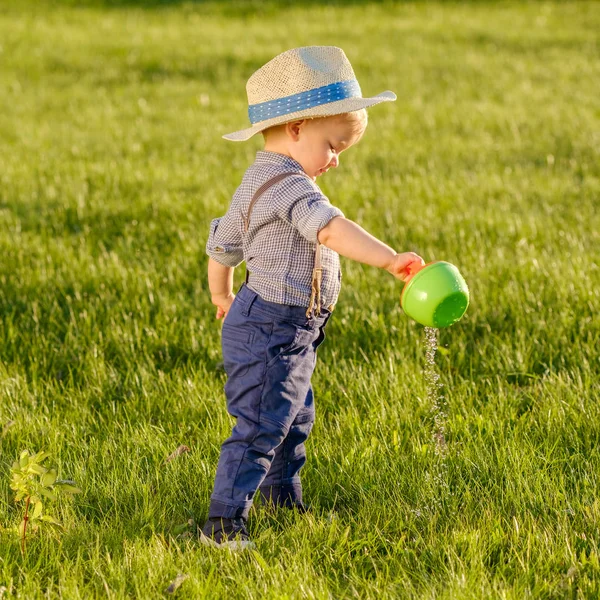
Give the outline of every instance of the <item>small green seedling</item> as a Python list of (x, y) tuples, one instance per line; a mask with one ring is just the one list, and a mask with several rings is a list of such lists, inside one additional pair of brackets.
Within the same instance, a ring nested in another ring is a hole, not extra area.
[(82, 491), (75, 486), (73, 481), (57, 479), (57, 469), (45, 465), (49, 458), (49, 454), (41, 451), (36, 454), (30, 454), (28, 450), (23, 450), (20, 455), (19, 460), (15, 461), (11, 468), (11, 489), (15, 491), (15, 502), (25, 502), (23, 519), (18, 528), (18, 532), (21, 539), (21, 553), (25, 553), (25, 543), (28, 524), (34, 531), (42, 522), (60, 528), (61, 524), (49, 514), (44, 514), (43, 498), (51, 501), (56, 500), (57, 494), (61, 493), (70, 497)]

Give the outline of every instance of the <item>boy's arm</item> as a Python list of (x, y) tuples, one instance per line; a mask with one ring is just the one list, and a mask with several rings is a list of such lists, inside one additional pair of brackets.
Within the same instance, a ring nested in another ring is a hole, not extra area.
[(413, 252), (397, 253), (391, 248), (370, 234), (357, 224), (350, 220), (343, 217), (334, 217), (318, 232), (318, 241), (327, 247), (348, 258), (373, 266), (385, 269), (397, 278), (404, 281), (415, 271), (425, 264), (423, 259)]
[(209, 257), (208, 264), (208, 279), (212, 302), (217, 308), (216, 318), (219, 319), (225, 317), (235, 297), (233, 293), (233, 276), (234, 268), (222, 264)]

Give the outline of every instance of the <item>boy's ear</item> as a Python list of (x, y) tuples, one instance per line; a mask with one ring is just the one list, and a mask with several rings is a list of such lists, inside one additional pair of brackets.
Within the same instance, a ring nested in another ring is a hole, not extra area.
[(301, 131), (306, 120), (293, 121), (286, 124), (286, 133), (293, 141), (297, 141), (299, 137)]

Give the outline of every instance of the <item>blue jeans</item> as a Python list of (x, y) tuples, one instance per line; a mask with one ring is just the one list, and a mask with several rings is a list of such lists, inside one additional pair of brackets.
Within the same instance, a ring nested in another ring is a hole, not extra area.
[(305, 442), (313, 426), (315, 414), (313, 394), (310, 381), (316, 362), (316, 350), (324, 339), (324, 329), (331, 313), (323, 309), (321, 317), (306, 318), (306, 308), (278, 304), (266, 301), (244, 284), (239, 291), (223, 323), (222, 344), (225, 371), (228, 377), (225, 387), (228, 412), (237, 419), (231, 435), (222, 445), (209, 511), (209, 518), (220, 517), (224, 518), (247, 517), (256, 492), (277, 504), (301, 504), (302, 490), (299, 473), (306, 460)]

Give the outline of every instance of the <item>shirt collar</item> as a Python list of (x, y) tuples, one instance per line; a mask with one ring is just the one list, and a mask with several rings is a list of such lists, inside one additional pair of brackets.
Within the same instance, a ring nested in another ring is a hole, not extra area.
[(256, 157), (256, 163), (260, 163), (262, 164), (267, 163), (285, 167), (290, 170), (301, 172), (305, 172), (301, 165), (297, 161), (290, 157), (276, 152), (268, 151), (262, 151), (258, 151)]

